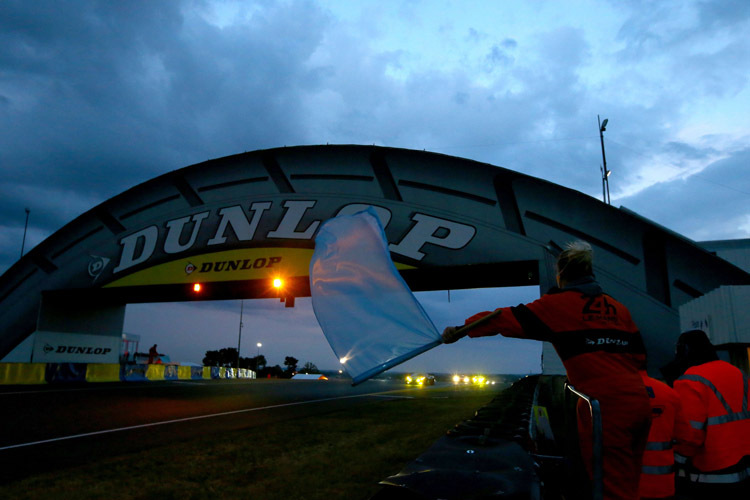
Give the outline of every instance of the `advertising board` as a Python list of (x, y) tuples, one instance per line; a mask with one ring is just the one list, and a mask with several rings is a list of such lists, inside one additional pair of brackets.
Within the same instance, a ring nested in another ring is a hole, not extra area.
[(103, 335), (90, 335), (71, 333), (40, 331), (36, 331), (31, 361), (39, 363), (119, 363), (119, 348), (121, 340), (120, 335), (113, 336)]

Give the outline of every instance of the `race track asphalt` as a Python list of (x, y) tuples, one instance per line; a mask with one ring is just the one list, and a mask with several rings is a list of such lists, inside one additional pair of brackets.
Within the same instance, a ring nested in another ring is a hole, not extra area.
[(311, 381), (262, 380), (197, 380), (133, 383), (108, 383), (71, 386), (8, 386), (0, 388), (1, 415), (0, 421), (0, 484), (48, 471), (57, 470), (187, 439), (200, 435), (209, 435), (294, 418), (304, 418), (383, 398), (414, 397), (425, 395), (427, 391), (407, 390), (400, 381), (369, 381), (353, 388), (347, 380)]

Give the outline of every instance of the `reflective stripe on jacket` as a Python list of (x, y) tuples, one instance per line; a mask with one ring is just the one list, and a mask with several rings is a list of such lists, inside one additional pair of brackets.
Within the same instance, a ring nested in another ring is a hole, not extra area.
[[(691, 458), (692, 467), (703, 473), (725, 469), (737, 464), (746, 456), (750, 456), (750, 412), (748, 408), (750, 385), (747, 377), (739, 369), (728, 363), (720, 361), (713, 361), (689, 368), (673, 385), (681, 398), (684, 412), (691, 428), (688, 438), (678, 444), (678, 452)], [(727, 482), (727, 477), (723, 477), (721, 482)], [(704, 478), (703, 482), (712, 482)]]

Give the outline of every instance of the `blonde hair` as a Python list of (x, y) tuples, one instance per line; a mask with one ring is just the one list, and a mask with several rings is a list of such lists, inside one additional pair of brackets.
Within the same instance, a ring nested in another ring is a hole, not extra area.
[(564, 249), (557, 258), (557, 272), (561, 279), (566, 281), (570, 281), (593, 275), (593, 250), (590, 244), (584, 241), (579, 240), (566, 244)]

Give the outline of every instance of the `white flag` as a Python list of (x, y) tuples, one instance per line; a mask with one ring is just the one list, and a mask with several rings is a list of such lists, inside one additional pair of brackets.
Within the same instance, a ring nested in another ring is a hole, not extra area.
[(440, 344), (441, 336), (391, 261), (385, 234), (374, 209), (370, 208), (352, 215), (343, 215), (328, 220), (321, 227), (315, 239), (315, 249), (310, 266), (310, 285), (313, 308), (317, 319), (329, 343), (356, 385)]

